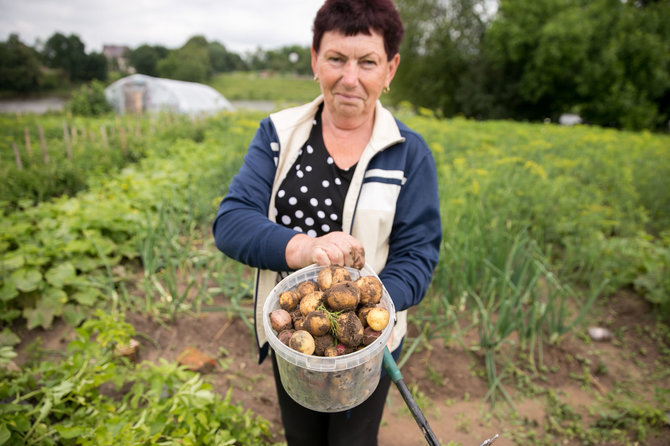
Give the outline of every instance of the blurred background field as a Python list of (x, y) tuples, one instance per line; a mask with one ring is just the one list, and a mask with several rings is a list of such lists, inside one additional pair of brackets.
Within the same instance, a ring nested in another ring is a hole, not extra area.
[(216, 75), (209, 84), (231, 101), (241, 100), (248, 101), (273, 101), (279, 104), (285, 104), (289, 103), (300, 104), (311, 101), (320, 93), (319, 85), (310, 76), (298, 76), (294, 75), (263, 72), (233, 72)]

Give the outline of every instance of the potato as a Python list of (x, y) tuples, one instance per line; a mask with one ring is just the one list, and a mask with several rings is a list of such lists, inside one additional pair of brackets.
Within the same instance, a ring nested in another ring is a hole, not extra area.
[(311, 334), (304, 330), (298, 330), (294, 332), (289, 341), (289, 347), (301, 353), (308, 355), (312, 355), (315, 350), (315, 343), (314, 339)]
[(354, 352), (353, 348), (343, 345), (345, 344), (339, 343), (336, 347), (336, 349), (339, 357), (340, 356), (350, 353)]
[(299, 297), (301, 298), (315, 291), (319, 291), (319, 286), (315, 281), (307, 280), (298, 284), (295, 290)]
[(300, 317), (295, 319), (293, 323), (293, 327), (296, 331), (299, 330), (303, 330), (304, 328), (305, 317), (303, 316)]
[(331, 345), (324, 349), (324, 353), (323, 356), (328, 357), (334, 357), (338, 356), (338, 351), (336, 346), (335, 345)]
[(290, 314), (286, 310), (282, 309), (275, 309), (270, 314), (270, 322), (273, 329), (278, 333), (284, 330), (292, 328), (292, 320)]
[(348, 347), (356, 347), (361, 343), (363, 336), (364, 330), (360, 321), (356, 314), (352, 311), (341, 313), (337, 318), (337, 328), (336, 332), (337, 338), (341, 343)]
[(367, 319), (367, 315), (372, 308), (375, 308), (372, 306), (359, 306), (357, 312), (357, 314), (364, 328), (368, 326)]
[(351, 353), (355, 350), (340, 343), (337, 344), (329, 347), (324, 350), (324, 356), (329, 357), (340, 356)]
[(340, 282), (347, 281), (351, 281), (351, 276), (349, 272), (346, 268), (339, 266), (330, 266), (322, 269), (319, 273), (317, 277), (317, 283), (319, 287), (322, 291), (326, 291), (333, 285)]
[(305, 318), (303, 328), (315, 337), (323, 336), (329, 333), (331, 329), (330, 322), (327, 315), (324, 311), (317, 310), (309, 313)]
[(302, 298), (299, 305), (300, 311), (304, 317), (305, 316), (318, 308), (322, 304), (323, 300), (323, 292), (319, 291), (315, 291), (307, 295)]
[(277, 336), (279, 340), (283, 343), (288, 346), (289, 344), (290, 337), (292, 336), (295, 331), (294, 329), (288, 329), (280, 332)]
[(281, 308), (285, 310), (290, 312), (295, 309), (298, 305), (300, 301), (300, 297), (297, 292), (290, 290), (282, 292), (279, 296), (279, 304)]
[(295, 324), (296, 319), (302, 318), (304, 317), (300, 311), (299, 307), (297, 307), (297, 308), (289, 312), (294, 323)]
[(323, 336), (319, 336), (314, 338), (315, 344), (315, 348), (314, 355), (319, 356), (326, 356), (326, 350), (329, 348), (335, 348), (335, 340), (331, 334), (327, 334)]
[(373, 330), (377, 331), (381, 331), (388, 325), (389, 321), (389, 312), (384, 308), (379, 307), (375, 307), (369, 311), (366, 317), (368, 324)]
[(352, 311), (356, 309), (360, 300), (360, 291), (352, 281), (346, 281), (332, 285), (324, 294), (326, 303), (331, 310), (335, 311)]
[(371, 344), (377, 339), (378, 339), (382, 332), (373, 330), (372, 328), (368, 326), (364, 330), (363, 338), (362, 342), (364, 346), (367, 346)]
[(374, 305), (380, 302), (383, 288), (380, 280), (374, 276), (363, 276), (354, 282), (360, 292), (360, 301), (361, 305)]

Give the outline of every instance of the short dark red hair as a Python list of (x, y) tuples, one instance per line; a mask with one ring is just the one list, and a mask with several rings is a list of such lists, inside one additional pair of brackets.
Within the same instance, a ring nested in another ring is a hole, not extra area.
[(326, 0), (317, 13), (313, 25), (313, 47), (318, 53), (324, 32), (338, 31), (348, 36), (360, 34), (371, 35), (371, 31), (375, 31), (383, 37), (385, 49), (389, 61), (398, 53), (404, 33), (404, 29), (400, 15), (392, 0)]

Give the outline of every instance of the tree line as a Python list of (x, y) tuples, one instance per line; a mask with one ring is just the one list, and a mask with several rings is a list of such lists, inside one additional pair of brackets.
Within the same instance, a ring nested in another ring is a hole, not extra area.
[[(483, 0), (395, 0), (405, 23), (405, 38), (401, 47), (401, 63), (388, 100), (392, 102), (406, 101), (448, 117), (460, 115), (477, 119), (509, 119), (533, 121), (556, 120), (564, 113), (578, 114), (586, 123), (629, 129), (667, 130), (670, 117), (670, 21), (670, 3), (666, 0)], [(203, 36), (192, 36), (182, 47), (171, 49), (156, 45), (143, 45), (128, 50), (125, 57), (137, 73), (205, 83), (218, 73), (249, 70), (266, 70), (311, 75), (309, 47), (289, 46), (273, 50), (259, 50), (242, 55), (230, 51), (221, 42), (209, 41)], [(76, 35), (66, 36), (56, 32), (38, 49), (23, 44), (15, 34), (0, 44), (0, 89), (24, 92), (54, 88), (64, 82), (78, 82), (96, 79), (103, 81), (123, 74), (100, 53), (85, 53), (84, 45)]]
[(288, 46), (273, 50), (264, 50), (260, 48), (253, 52), (243, 55), (230, 51), (221, 42), (209, 41), (204, 37), (197, 35), (192, 37), (181, 47), (172, 49), (159, 45), (141, 45), (135, 48), (128, 48), (123, 57), (129, 62), (129, 67), (120, 66), (116, 59), (108, 59), (104, 54), (97, 52), (86, 53), (84, 43), (77, 34), (65, 35), (57, 31), (44, 42), (31, 47), (22, 42), (17, 34), (11, 34), (6, 42), (0, 42), (0, 91), (21, 93), (47, 91), (93, 80), (106, 81), (129, 74), (128, 67), (133, 72), (155, 76), (197, 82), (207, 82), (214, 74), (233, 71), (269, 70), (307, 75), (311, 72), (308, 47)]
[(481, 119), (509, 119), (535, 121), (557, 120), (562, 113), (576, 113), (587, 123), (635, 130), (642, 129), (668, 130), (670, 112), (670, 1), (660, 0), (500, 0), (494, 15), (489, 9), (493, 3), (489, 0), (396, 0), (406, 26), (406, 36), (401, 49), (401, 63), (393, 85), (399, 96), (410, 98), (413, 104), (436, 110), (448, 117), (459, 115)]

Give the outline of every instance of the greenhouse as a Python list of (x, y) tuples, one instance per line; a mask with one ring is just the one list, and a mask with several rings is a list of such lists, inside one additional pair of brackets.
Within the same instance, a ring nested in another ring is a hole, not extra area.
[(121, 114), (165, 111), (174, 113), (191, 115), (210, 114), (226, 110), (234, 110), (234, 106), (221, 94), (211, 87), (203, 84), (169, 79), (159, 78), (141, 74), (135, 74), (120, 79), (108, 86), (105, 90), (106, 98), (114, 110)]

